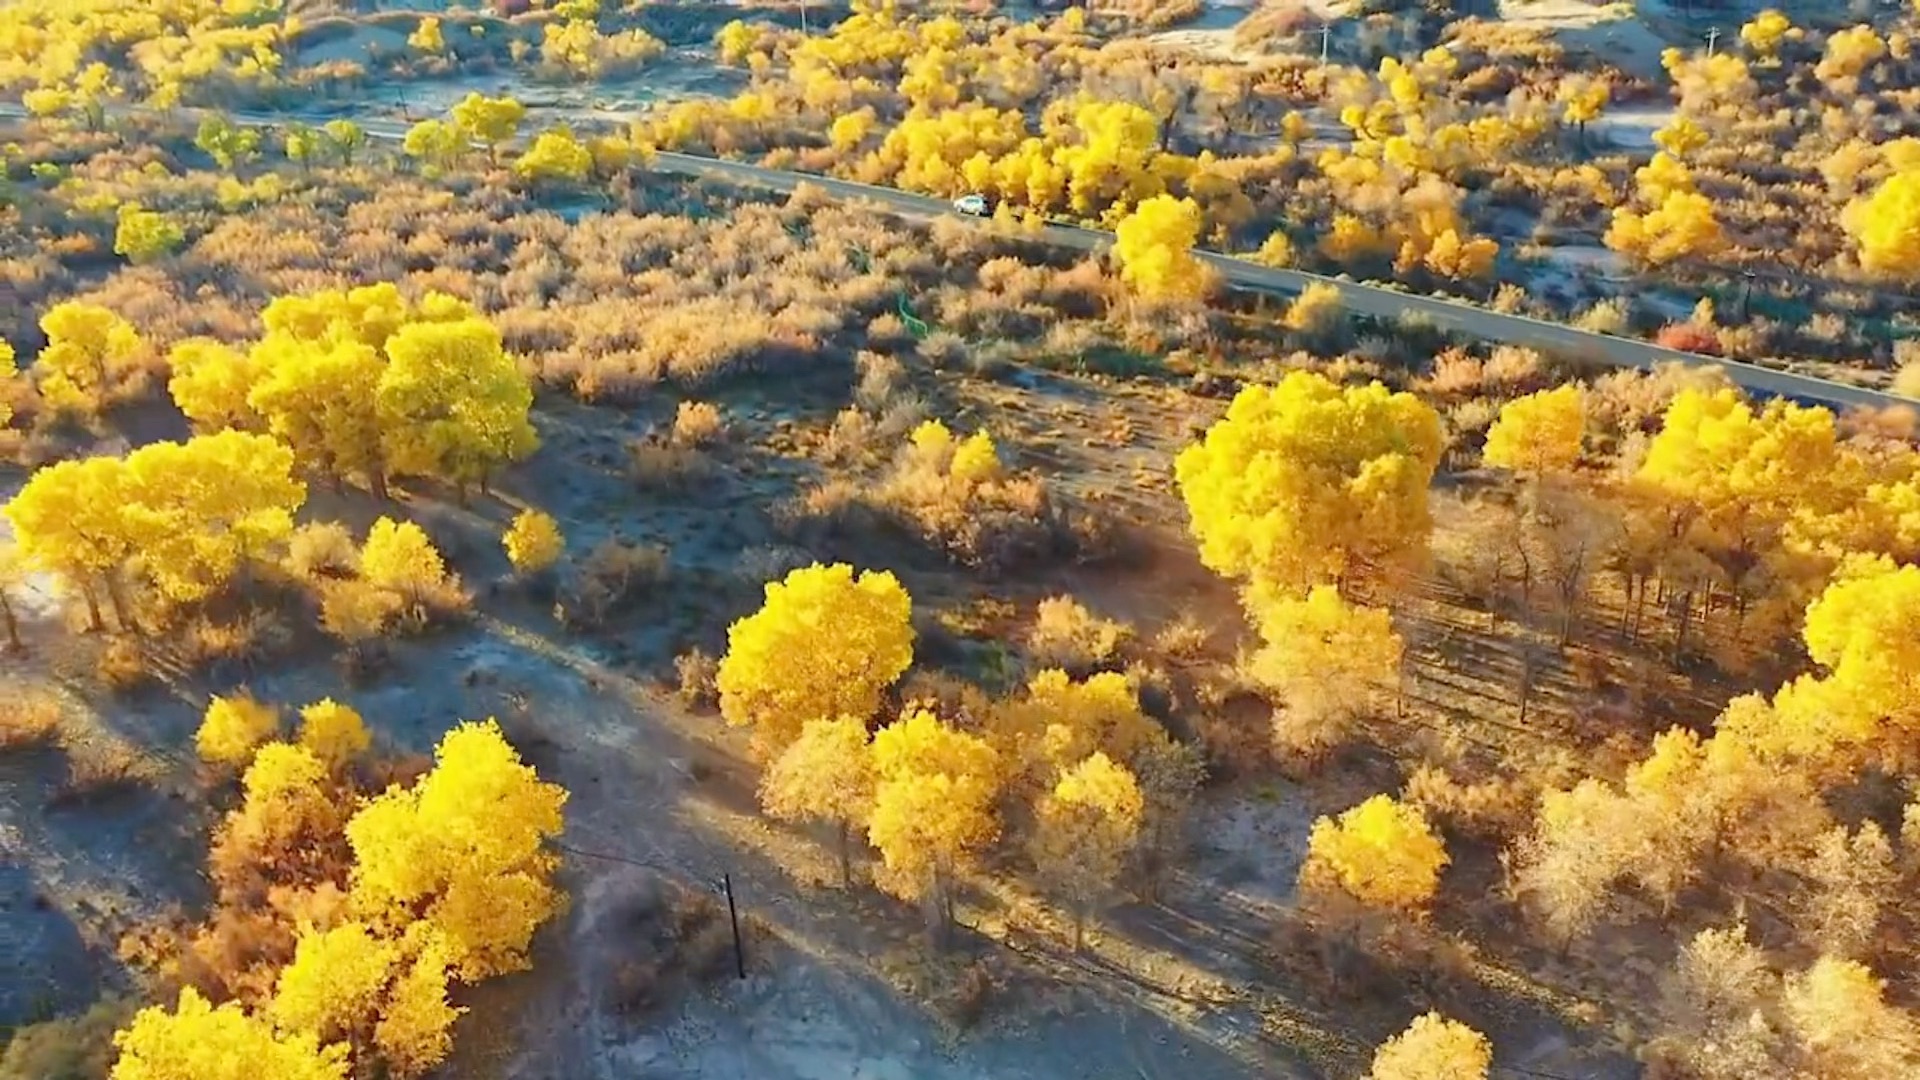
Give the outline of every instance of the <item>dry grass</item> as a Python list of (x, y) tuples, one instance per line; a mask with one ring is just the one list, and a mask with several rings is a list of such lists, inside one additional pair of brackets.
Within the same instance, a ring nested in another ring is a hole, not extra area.
[(715, 464), (705, 451), (694, 445), (656, 437), (634, 440), (628, 447), (629, 471), (637, 487), (643, 491), (655, 494), (683, 493), (696, 489), (714, 474)]
[(130, 694), (147, 686), (155, 677), (149, 655), (140, 641), (134, 637), (122, 635), (111, 638), (100, 649), (95, 659), (95, 675), (102, 685), (112, 692), (119, 694)]
[(677, 692), (687, 707), (711, 712), (718, 707), (719, 695), (717, 685), (718, 661), (703, 650), (696, 647), (674, 658), (677, 681)]
[(693, 401), (684, 401), (679, 404), (671, 434), (672, 444), (679, 447), (699, 448), (725, 441), (726, 427), (718, 407), (710, 403)]
[(63, 745), (67, 758), (67, 777), (56, 799), (62, 802), (85, 802), (100, 801), (153, 782), (157, 775), (156, 767), (139, 748), (119, 737), (99, 733), (67, 738)]

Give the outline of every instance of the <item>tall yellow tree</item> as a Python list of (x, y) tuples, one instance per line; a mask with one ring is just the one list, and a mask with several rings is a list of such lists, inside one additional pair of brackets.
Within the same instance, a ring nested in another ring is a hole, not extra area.
[(184, 604), (203, 600), (226, 586), (237, 572), (292, 535), (293, 515), (305, 501), (305, 486), (293, 478), (293, 451), (272, 437), (236, 431), (194, 437), (184, 443), (160, 442), (141, 447), (124, 460), (130, 499), (121, 509), (138, 544), (137, 565), (167, 599)]
[(1322, 817), (1315, 822), (1309, 838), (1308, 856), (1300, 874), (1303, 886), (1340, 891), (1368, 905), (1414, 912), (1422, 911), (1437, 891), (1441, 871), (1450, 861), (1444, 846), (1419, 808), (1383, 795), (1377, 795), (1334, 818)]
[(1848, 205), (1842, 215), (1842, 226), (1856, 243), (1860, 266), (1877, 277), (1906, 282), (1920, 281), (1920, 168), (1894, 173), (1873, 191)]
[(796, 740), (781, 753), (762, 778), (760, 796), (763, 808), (776, 819), (801, 822), (820, 821), (833, 825), (843, 887), (852, 888), (850, 837), (855, 828), (864, 827), (871, 813), (875, 781), (866, 722), (853, 716), (836, 719), (807, 721)]
[(1115, 226), (1114, 254), (1120, 264), (1122, 278), (1141, 298), (1154, 301), (1196, 300), (1205, 296), (1213, 286), (1213, 273), (1192, 254), (1203, 228), (1202, 212), (1194, 201), (1160, 194), (1141, 203)]
[(391, 788), (356, 812), (345, 830), (355, 858), (350, 899), (352, 910), (387, 931), (398, 931), (423, 918), (444, 937), (450, 967), (466, 982), (526, 968), (528, 944), (537, 928), (558, 910), (563, 896), (550, 879), (556, 862), (546, 843), (561, 831), (566, 790), (541, 780), (506, 741), (495, 721), (462, 724), (441, 739), (434, 768), (409, 788)]
[(1278, 598), (1255, 604), (1253, 612), (1264, 643), (1248, 663), (1248, 674), (1277, 695), (1285, 710), (1275, 717), (1275, 740), (1284, 747), (1307, 754), (1321, 753), (1345, 737), (1353, 721), (1378, 707), (1395, 682), (1404, 646), (1386, 610), (1360, 606), (1345, 600), (1333, 586), (1315, 586), (1304, 599)]
[(169, 352), (167, 360), (172, 373), (167, 387), (175, 403), (200, 432), (212, 432), (230, 428), (250, 428), (262, 423), (248, 400), (260, 375), (252, 355), (212, 339), (192, 338), (176, 343)]
[(59, 575), (85, 599), (92, 629), (103, 629), (98, 596), (103, 590), (112, 602), (118, 623), (123, 630), (133, 627), (133, 616), (125, 594), (124, 572), (138, 549), (139, 539), (131, 529), (124, 509), (130, 499), (130, 483), (123, 460), (97, 456), (79, 461), (64, 461), (37, 470), (5, 508), (23, 559), (30, 565)]
[(1098, 751), (1064, 771), (1050, 793), (1038, 804), (1036, 826), (1030, 850), (1038, 870), (1072, 910), (1075, 951), (1083, 947), (1086, 918), (1116, 884), (1140, 835), (1144, 806), (1142, 794), (1133, 773)]
[(1183, 450), (1174, 469), (1205, 564), (1217, 572), (1244, 580), (1257, 592), (1300, 595), (1313, 585), (1386, 570), (1423, 554), (1430, 526), (1427, 491), (1443, 445), (1438, 418), (1431, 407), (1409, 394), (1392, 392), (1379, 383), (1343, 388), (1315, 373), (1293, 372), (1275, 386), (1249, 386), (1237, 394), (1224, 418), (1209, 428), (1202, 442)]
[(277, 331), (256, 344), (248, 357), (258, 380), (247, 395), (248, 406), (262, 417), (267, 429), (298, 452), (300, 460), (336, 484), (354, 477), (363, 478), (376, 495), (385, 498), (387, 470), (383, 424), (375, 394), (387, 367), (373, 346), (358, 340), (308, 340)]
[(400, 328), (385, 344), (389, 363), (378, 382), (376, 399), (384, 433), (387, 459), (395, 472), (443, 478), (464, 490), (477, 481), (484, 490), (489, 475), (503, 465), (523, 459), (538, 449), (539, 439), (528, 418), (533, 396), (529, 379), (503, 350), (500, 332), (485, 320), (469, 318), (448, 322), (412, 322)]
[(884, 890), (903, 899), (924, 901), (932, 927), (942, 928), (952, 921), (952, 886), (955, 873), (999, 834), (994, 808), (999, 766), (995, 752), (983, 739), (950, 728), (929, 712), (915, 709), (875, 734), (871, 750), (877, 783), (867, 836), (882, 857), (884, 872), (876, 880)]
[(793, 571), (781, 582), (768, 582), (761, 610), (734, 623), (728, 630), (728, 648), (716, 676), (722, 714), (730, 725), (751, 726), (757, 751), (770, 760), (795, 741), (808, 721), (846, 716), (867, 720), (878, 710), (883, 692), (904, 673), (912, 660), (914, 636), (910, 597), (891, 573), (867, 570), (856, 576), (850, 565), (815, 565)]
[(1135, 690), (1124, 674), (1099, 672), (1077, 682), (1060, 669), (1047, 669), (1034, 676), (1020, 696), (997, 705), (989, 716), (990, 732), (1005, 767), (1043, 792), (1054, 785), (1060, 773), (1099, 752), (1121, 762), (1129, 762), (1148, 745), (1165, 737), (1163, 729), (1142, 710)]

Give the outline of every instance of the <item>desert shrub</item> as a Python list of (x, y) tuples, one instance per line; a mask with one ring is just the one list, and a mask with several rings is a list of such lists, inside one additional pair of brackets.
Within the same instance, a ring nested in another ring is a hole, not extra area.
[(687, 707), (710, 712), (718, 708), (719, 695), (716, 683), (719, 665), (717, 659), (696, 646), (675, 658), (678, 694)]
[(983, 431), (959, 440), (938, 420), (928, 420), (916, 427), (892, 470), (874, 495), (878, 504), (929, 542), (940, 546), (958, 562), (1002, 572), (1021, 564), (1057, 555), (1072, 547), (1072, 531), (1050, 500), (1044, 483), (1036, 475), (1008, 473), (990, 436)]
[(869, 451), (876, 434), (876, 424), (870, 415), (859, 408), (850, 406), (837, 413), (826, 435), (822, 449), (829, 462), (843, 464), (857, 462)]
[(196, 666), (218, 663), (235, 663), (245, 667), (282, 652), (294, 640), (291, 629), (280, 615), (270, 610), (254, 610), (223, 619), (203, 614), (194, 617), (179, 634), (183, 659)]
[(682, 447), (702, 447), (722, 441), (725, 435), (725, 425), (717, 406), (710, 403), (693, 401), (682, 401), (678, 407), (670, 438), (674, 445)]
[(630, 474), (638, 487), (644, 491), (658, 494), (686, 492), (697, 488), (714, 473), (713, 460), (700, 448), (656, 437), (649, 437), (631, 442), (628, 447)]
[(968, 345), (958, 334), (943, 330), (933, 330), (921, 339), (917, 348), (918, 355), (936, 370), (945, 370), (953, 368), (966, 358)]
[(1122, 642), (1132, 635), (1130, 629), (1122, 623), (1097, 617), (1071, 596), (1063, 595), (1042, 600), (1037, 607), (1035, 620), (1027, 639), (1028, 652), (1034, 661), (1043, 668), (1062, 668), (1079, 676), (1104, 667), (1114, 659)]
[(89, 736), (64, 742), (67, 759), (67, 775), (58, 796), (60, 801), (86, 801), (104, 799), (150, 782), (154, 774), (154, 767), (135, 746), (122, 739), (105, 736)]
[(106, 1080), (117, 1054), (112, 1035), (133, 1015), (135, 1004), (121, 998), (109, 998), (99, 1001), (82, 1014), (24, 1026), (14, 1031), (0, 1060), (0, 1080)]
[(854, 395), (855, 404), (870, 413), (880, 413), (893, 398), (905, 376), (904, 366), (894, 357), (881, 353), (862, 351), (856, 357), (856, 369), (859, 378)]
[(1, 688), (5, 699), (0, 701), (0, 750), (14, 750), (47, 746), (56, 741), (61, 731), (63, 713), (59, 700), (49, 693), (42, 691), (31, 691), (16, 684)]
[(209, 704), (195, 738), (196, 749), (203, 760), (237, 769), (247, 765), (258, 747), (275, 736), (280, 726), (278, 709), (259, 701), (243, 691), (236, 695), (214, 697)]
[(1161, 628), (1154, 637), (1153, 646), (1154, 652), (1163, 659), (1176, 662), (1190, 662), (1204, 657), (1212, 643), (1212, 629), (1199, 615), (1191, 611), (1183, 611)]
[(666, 549), (658, 545), (633, 543), (619, 538), (611, 538), (598, 545), (578, 564), (562, 587), (557, 612), (565, 623), (574, 628), (590, 629), (600, 627), (651, 588), (665, 581), (670, 571), (670, 558)]
[(889, 312), (875, 317), (868, 325), (866, 332), (867, 343), (871, 348), (890, 352), (899, 350), (913, 344), (914, 338), (899, 315)]
[(323, 578), (345, 579), (353, 577), (358, 571), (359, 550), (345, 524), (333, 521), (308, 523), (296, 529), (289, 540), (285, 566), (289, 572), (304, 580)]
[[(651, 875), (610, 878), (582, 901), (586, 931), (594, 942), (593, 959), (601, 1005), (613, 1013), (630, 1017), (642, 1016), (666, 1005), (680, 992), (732, 973), (734, 961), (732, 928), (723, 902), (706, 889), (665, 882)], [(742, 934), (752, 933), (755, 923), (742, 919)]]
[(1721, 351), (1721, 341), (1718, 333), (1710, 328), (1689, 322), (1685, 323), (1670, 323), (1662, 327), (1655, 336), (1655, 343), (1663, 347), (1701, 355), (1718, 356)]
[(155, 677), (150, 658), (146, 650), (137, 639), (127, 636), (118, 636), (107, 641), (95, 657), (95, 674), (101, 684), (114, 693), (131, 693), (148, 685)]
[(1243, 48), (1264, 50), (1281, 44), (1309, 30), (1317, 29), (1321, 20), (1304, 5), (1294, 0), (1267, 0), (1234, 27), (1233, 37), (1235, 44)]
[(1629, 333), (1631, 328), (1627, 305), (1617, 297), (1599, 301), (1572, 321), (1576, 328), (1590, 332), (1620, 336)]

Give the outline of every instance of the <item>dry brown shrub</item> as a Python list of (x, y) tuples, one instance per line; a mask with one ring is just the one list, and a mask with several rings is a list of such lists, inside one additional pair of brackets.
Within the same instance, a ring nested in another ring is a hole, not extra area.
[(1267, 0), (1234, 27), (1233, 38), (1235, 44), (1244, 49), (1268, 49), (1283, 45), (1300, 34), (1319, 28), (1322, 20), (1313, 12), (1296, 0)]
[(152, 782), (155, 776), (155, 767), (137, 747), (123, 739), (104, 735), (87, 735), (65, 741), (63, 747), (67, 756), (67, 777), (56, 799), (62, 802), (103, 800)]
[(867, 344), (871, 348), (890, 352), (905, 348), (913, 343), (913, 336), (899, 315), (887, 311), (871, 320), (866, 331)]
[(1714, 329), (1688, 322), (1684, 323), (1670, 323), (1662, 327), (1655, 337), (1655, 343), (1662, 347), (1696, 354), (1714, 356), (1720, 355), (1722, 344), (1719, 335)]
[(1037, 607), (1035, 620), (1027, 639), (1028, 651), (1035, 662), (1044, 667), (1064, 669), (1076, 675), (1082, 675), (1107, 666), (1115, 659), (1122, 643), (1132, 636), (1132, 630), (1122, 623), (1097, 617), (1071, 596), (1064, 595), (1042, 600)]
[(696, 647), (675, 658), (677, 690), (683, 702), (690, 708), (711, 712), (717, 708), (719, 699), (717, 686), (718, 662), (713, 656)]
[(345, 524), (335, 521), (308, 523), (297, 528), (289, 540), (285, 568), (302, 581), (311, 582), (321, 579), (343, 580), (357, 576), (360, 550)]
[(841, 464), (857, 462), (871, 450), (876, 434), (876, 423), (867, 413), (858, 408), (850, 406), (837, 413), (826, 435), (822, 449), (828, 461)]
[(1514, 780), (1502, 778), (1471, 784), (1458, 782), (1446, 769), (1423, 765), (1417, 768), (1406, 784), (1404, 798), (1446, 824), (1488, 840), (1506, 839), (1519, 834), (1527, 827), (1536, 795), (1528, 785)]
[(876, 414), (882, 411), (893, 398), (905, 378), (905, 370), (900, 361), (889, 355), (863, 350), (856, 357), (855, 362), (859, 380), (855, 390), (854, 401), (861, 408)]
[(569, 627), (589, 629), (600, 627), (652, 588), (664, 582), (671, 572), (669, 552), (661, 545), (633, 543), (616, 537), (603, 541), (578, 563), (561, 588), (556, 613)]
[(1177, 663), (1197, 661), (1205, 656), (1211, 647), (1213, 633), (1211, 627), (1194, 611), (1182, 611), (1156, 633), (1153, 643), (1154, 652), (1165, 660)]
[(967, 352), (967, 344), (958, 334), (944, 330), (933, 330), (921, 339), (917, 348), (918, 355), (937, 370), (950, 369), (964, 360)]
[(718, 407), (710, 403), (694, 401), (682, 401), (678, 406), (670, 440), (676, 445), (683, 447), (703, 447), (723, 441), (726, 434), (725, 424)]
[(649, 437), (631, 442), (628, 447), (630, 473), (639, 489), (655, 493), (678, 493), (697, 488), (713, 475), (715, 464), (705, 451), (693, 446), (680, 444), (656, 437)]
[(46, 747), (59, 740), (63, 722), (63, 711), (58, 698), (45, 690), (30, 690), (15, 683), (0, 688), (0, 751)]
[(101, 684), (114, 693), (131, 693), (149, 684), (155, 677), (148, 652), (136, 638), (122, 635), (111, 638), (102, 647), (96, 656), (95, 673)]
[(283, 618), (271, 611), (255, 610), (227, 619), (219, 619), (203, 614), (193, 618), (180, 636), (183, 659), (195, 666), (218, 662), (235, 662), (249, 667), (264, 658), (283, 654), (293, 639), (292, 629)]
[(119, 1054), (112, 1037), (132, 1016), (139, 1005), (128, 998), (110, 997), (97, 1002), (81, 1014), (22, 1026), (14, 1031), (0, 1059), (0, 1080), (106, 1080)]

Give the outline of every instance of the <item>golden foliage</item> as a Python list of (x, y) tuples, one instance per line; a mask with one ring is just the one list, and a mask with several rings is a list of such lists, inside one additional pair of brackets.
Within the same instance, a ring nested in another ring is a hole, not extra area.
[(347, 1047), (340, 1043), (323, 1049), (312, 1034), (279, 1034), (266, 1019), (248, 1015), (238, 1003), (228, 1002), (215, 1009), (191, 987), (181, 990), (175, 1011), (156, 1006), (143, 1010), (114, 1039), (121, 1052), (110, 1080), (249, 1080), (266, 1075), (281, 1080), (348, 1080)]
[(731, 725), (753, 727), (755, 745), (770, 759), (794, 741), (808, 721), (846, 716), (863, 719), (874, 716), (884, 691), (910, 666), (914, 649), (910, 598), (891, 573), (879, 571), (854, 572), (850, 565), (814, 565), (792, 571), (782, 582), (768, 582), (761, 610), (734, 623), (728, 630), (728, 649), (717, 674), (722, 714)]
[(250, 762), (255, 750), (277, 735), (280, 721), (278, 710), (243, 694), (229, 697), (213, 697), (196, 734), (196, 747), (203, 760), (238, 768)]
[(1295, 371), (1275, 386), (1249, 386), (1236, 395), (1224, 419), (1209, 428), (1202, 442), (1184, 449), (1176, 460), (1175, 473), (1204, 562), (1211, 569), (1276, 594), (1299, 594), (1314, 584), (1385, 569), (1422, 552), (1429, 527), (1426, 493), (1443, 444), (1438, 419), (1432, 408), (1409, 394), (1392, 392), (1380, 384), (1343, 388), (1316, 374)]
[(1585, 392), (1579, 385), (1570, 384), (1518, 398), (1502, 406), (1499, 417), (1488, 431), (1482, 459), (1489, 465), (1508, 469), (1525, 476), (1537, 477), (1569, 471), (1579, 462), (1584, 437), (1586, 418)]
[(371, 746), (371, 737), (360, 714), (352, 708), (328, 698), (308, 705), (301, 710), (298, 737), (299, 744), (337, 771), (350, 764)]
[(867, 835), (883, 859), (885, 871), (877, 880), (883, 889), (904, 899), (928, 899), (936, 903), (950, 903), (950, 882), (956, 870), (999, 835), (993, 805), (1000, 767), (994, 750), (983, 740), (948, 727), (928, 711), (913, 710), (875, 734), (871, 749), (877, 785)]
[(1322, 817), (1315, 822), (1309, 838), (1308, 857), (1302, 869), (1302, 884), (1319, 888), (1337, 889), (1369, 905), (1413, 911), (1424, 909), (1437, 891), (1441, 872), (1450, 861), (1441, 839), (1433, 832), (1420, 809), (1378, 794), (1335, 818)]
[(502, 543), (510, 563), (520, 574), (538, 574), (551, 568), (564, 553), (565, 540), (555, 519), (544, 512), (528, 508), (516, 515), (507, 531), (503, 534)]
[(1492, 1060), (1492, 1048), (1487, 1038), (1463, 1024), (1447, 1019), (1434, 1011), (1414, 1018), (1407, 1030), (1378, 1047), (1366, 1080), (1486, 1080)]

